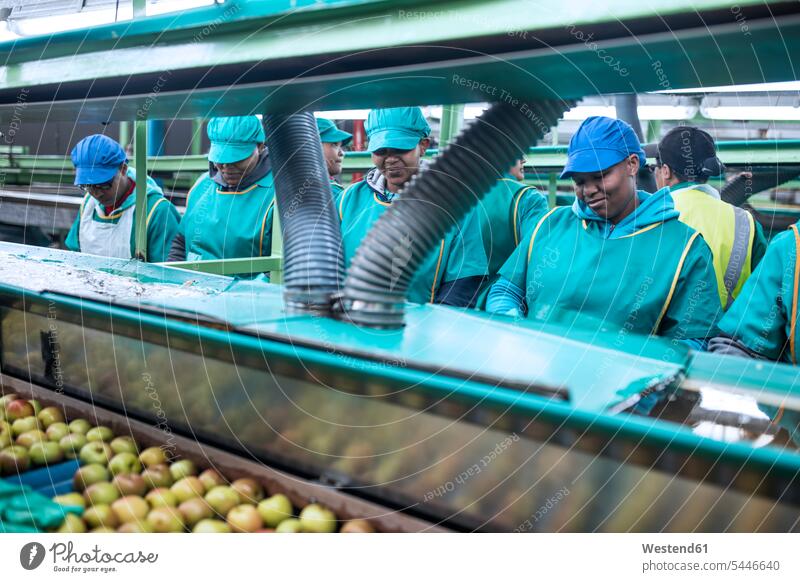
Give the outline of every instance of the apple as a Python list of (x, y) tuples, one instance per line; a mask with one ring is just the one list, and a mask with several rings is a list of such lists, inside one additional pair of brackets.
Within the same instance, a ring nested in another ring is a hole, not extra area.
[(163, 450), (159, 447), (149, 447), (140, 453), (139, 459), (144, 466), (148, 468), (157, 465), (166, 464), (167, 460)]
[(135, 454), (128, 452), (124, 452), (114, 455), (110, 460), (108, 465), (113, 475), (116, 475), (126, 473), (138, 473), (142, 470), (142, 466), (139, 460)]
[(83, 419), (75, 419), (68, 424), (69, 428), (72, 433), (81, 434), (85, 436), (90, 429), (91, 425), (87, 420)]
[(47, 442), (49, 440), (45, 432), (35, 429), (23, 433), (18, 436), (16, 440), (17, 445), (29, 448), (35, 443)]
[(287, 496), (283, 494), (277, 494), (263, 500), (258, 504), (257, 508), (265, 524), (269, 527), (275, 527), (280, 523), (286, 519), (292, 517), (293, 513), (293, 508), (291, 503)]
[(85, 510), (82, 517), (88, 525), (88, 526), (93, 528), (102, 526), (114, 528), (119, 525), (119, 519), (108, 504), (97, 504)]
[(340, 530), (341, 533), (373, 533), (376, 531), (368, 521), (361, 519), (354, 519), (345, 523)]
[(84, 533), (88, 530), (85, 523), (79, 516), (69, 513), (64, 516), (65, 517), (64, 521), (58, 529), (56, 533)]
[(168, 488), (156, 488), (148, 492), (145, 498), (153, 508), (166, 506), (169, 507), (176, 507), (178, 503), (177, 499), (174, 494)]
[(81, 448), (79, 456), (80, 461), (85, 464), (95, 463), (100, 464), (107, 465), (112, 456), (113, 453), (110, 447), (107, 443), (100, 441), (95, 441), (93, 442), (89, 442)]
[(138, 454), (138, 449), (134, 440), (128, 436), (121, 436), (113, 439), (110, 443), (110, 445), (114, 453), (121, 453), (125, 452), (127, 453)]
[(0, 397), (0, 409), (5, 411), (8, 404), (12, 401), (17, 400), (21, 398), (18, 394), (10, 393)]
[(159, 464), (150, 466), (144, 470), (141, 474), (150, 488), (169, 487), (174, 483), (168, 467), (166, 464)]
[(263, 522), (256, 508), (252, 505), (242, 504), (231, 509), (226, 516), (226, 520), (234, 532), (246, 533), (255, 531), (263, 527)]
[(30, 402), (22, 399), (14, 400), (8, 403), (6, 407), (6, 418), (12, 423), (19, 419), (35, 416), (35, 411)]
[(177, 481), (185, 477), (197, 475), (197, 469), (194, 463), (190, 460), (186, 459), (181, 459), (169, 465), (170, 472), (174, 480)]
[(147, 484), (140, 474), (133, 473), (128, 474), (119, 474), (115, 476), (112, 482), (117, 488), (122, 496), (144, 496), (148, 489)]
[(118, 533), (152, 533), (153, 531), (152, 527), (145, 521), (140, 521), (138, 522), (130, 522), (124, 523), (115, 531)]
[(6, 448), (11, 445), (14, 441), (13, 436), (11, 430), (2, 430), (0, 433), (0, 449)]
[(63, 460), (63, 453), (58, 443), (47, 441), (34, 443), (29, 450), (29, 455), (32, 462), (37, 465), (47, 465), (57, 463)]
[(213, 519), (203, 519), (195, 525), (192, 531), (194, 533), (231, 533), (231, 529), (229, 525), (221, 520)]
[(79, 493), (73, 492), (53, 497), (52, 500), (60, 505), (65, 506), (69, 506), (85, 508), (86, 506), (86, 501), (84, 497)]
[(39, 424), (37, 418), (32, 416), (22, 418), (15, 420), (12, 424), (12, 432), (16, 437), (26, 432), (39, 429)]
[(59, 445), (67, 458), (73, 459), (77, 457), (80, 451), (88, 442), (84, 435), (79, 433), (70, 433), (59, 440)]
[(6, 475), (24, 472), (28, 468), (30, 461), (27, 448), (16, 445), (7, 447), (0, 451), (0, 474)]
[(38, 400), (33, 399), (29, 400), (29, 402), (32, 407), (34, 411), (34, 415), (38, 416), (42, 409), (41, 403)]
[(108, 427), (102, 426), (97, 426), (88, 430), (86, 434), (87, 440), (91, 442), (98, 441), (107, 442), (113, 440), (113, 434), (112, 430)]
[(247, 502), (255, 504), (262, 500), (264, 496), (263, 489), (260, 484), (253, 479), (247, 478), (241, 478), (232, 482), (231, 486), (239, 495), (243, 502)]
[(120, 523), (136, 522), (143, 521), (147, 516), (150, 510), (148, 503), (141, 497), (133, 495), (129, 495), (116, 500), (111, 504), (111, 508)]
[(205, 490), (201, 481), (196, 476), (189, 476), (177, 481), (170, 489), (175, 495), (179, 503), (194, 497), (201, 497), (205, 494)]
[(300, 533), (303, 531), (301, 523), (299, 519), (295, 518), (290, 518), (282, 521), (276, 528), (276, 533)]
[(177, 509), (171, 507), (163, 506), (152, 509), (148, 514), (146, 518), (147, 524), (152, 528), (154, 532), (163, 533), (179, 533), (184, 531), (184, 526), (182, 518)]
[(90, 464), (82, 466), (74, 475), (73, 480), (73, 486), (76, 491), (83, 491), (88, 487), (96, 483), (108, 481), (110, 474), (106, 467), (101, 464)]
[(61, 410), (54, 406), (50, 406), (43, 409), (37, 414), (37, 418), (42, 425), (47, 428), (53, 424), (58, 423), (65, 424), (65, 419)]
[(59, 442), (61, 439), (70, 434), (69, 428), (65, 423), (61, 422), (55, 422), (47, 426), (46, 433), (48, 439), (54, 442)]
[(336, 517), (332, 511), (319, 504), (310, 504), (300, 512), (299, 517), (302, 527), (303, 532), (310, 533), (331, 533), (336, 531)]
[(200, 521), (204, 519), (210, 518), (214, 515), (214, 511), (203, 498), (195, 497), (183, 502), (178, 506), (178, 510), (183, 518), (185, 524), (191, 528)]
[(118, 533), (116, 532), (118, 531), (111, 527), (105, 526), (100, 526), (89, 530), (88, 534), (89, 533), (93, 534), (104, 533)]
[(109, 505), (119, 498), (120, 495), (116, 487), (110, 483), (106, 482), (99, 482), (91, 485), (84, 491), (84, 495), (88, 503), (92, 505), (104, 504)]
[(241, 503), (238, 493), (229, 486), (221, 485), (212, 488), (204, 497), (213, 510), (220, 516), (225, 516), (233, 508)]
[(214, 469), (205, 469), (199, 476), (200, 481), (202, 482), (206, 490), (206, 491), (210, 491), (213, 487), (220, 485), (224, 485), (226, 483), (224, 478)]

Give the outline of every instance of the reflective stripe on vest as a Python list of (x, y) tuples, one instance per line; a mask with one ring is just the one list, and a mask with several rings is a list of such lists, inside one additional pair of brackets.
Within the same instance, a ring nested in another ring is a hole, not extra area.
[(733, 243), (728, 263), (723, 279), (726, 290), (728, 294), (727, 303), (724, 309), (728, 309), (734, 300), (733, 293), (740, 278), (747, 260), (751, 237), (751, 217), (747, 211), (739, 207), (734, 207), (734, 228)]

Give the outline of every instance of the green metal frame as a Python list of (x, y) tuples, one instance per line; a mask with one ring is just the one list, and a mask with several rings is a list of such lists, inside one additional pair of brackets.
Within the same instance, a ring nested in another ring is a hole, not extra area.
[(282, 265), (282, 255), (274, 254), (268, 257), (238, 258), (215, 260), (189, 261), (180, 262), (160, 263), (160, 265), (210, 274), (225, 275), (247, 275), (268, 272), (276, 272), (280, 273)]

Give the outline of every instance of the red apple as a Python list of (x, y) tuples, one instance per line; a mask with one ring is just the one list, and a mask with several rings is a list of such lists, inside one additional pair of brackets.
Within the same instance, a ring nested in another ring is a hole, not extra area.
[(361, 519), (355, 519), (349, 521), (344, 524), (340, 530), (341, 533), (373, 533), (376, 531), (369, 522), (365, 520)]
[(112, 482), (117, 488), (122, 496), (144, 496), (147, 491), (147, 484), (140, 474), (133, 473), (128, 474), (120, 474), (115, 476)]
[(195, 497), (181, 503), (178, 507), (178, 509), (183, 518), (185, 524), (190, 528), (203, 519), (211, 518), (214, 514), (213, 510), (203, 498)]
[(7, 475), (21, 473), (28, 469), (30, 461), (27, 448), (20, 446), (10, 446), (0, 451), (0, 474)]
[(227, 513), (226, 520), (234, 532), (244, 533), (253, 532), (263, 527), (263, 523), (257, 510), (254, 506), (245, 504), (234, 507)]
[(19, 399), (9, 402), (6, 406), (6, 416), (9, 422), (13, 422), (19, 419), (30, 417), (35, 415), (35, 410), (32, 404), (26, 400)]
[(234, 481), (231, 486), (239, 495), (243, 502), (257, 504), (264, 496), (263, 489), (258, 482), (250, 478), (241, 478)]

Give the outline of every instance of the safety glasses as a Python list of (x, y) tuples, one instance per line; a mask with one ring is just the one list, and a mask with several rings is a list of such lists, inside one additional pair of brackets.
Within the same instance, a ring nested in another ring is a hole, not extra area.
[(98, 190), (107, 191), (112, 188), (114, 183), (114, 179), (100, 184), (83, 184), (79, 185), (80, 189), (86, 193), (91, 193), (92, 190), (96, 191)]

